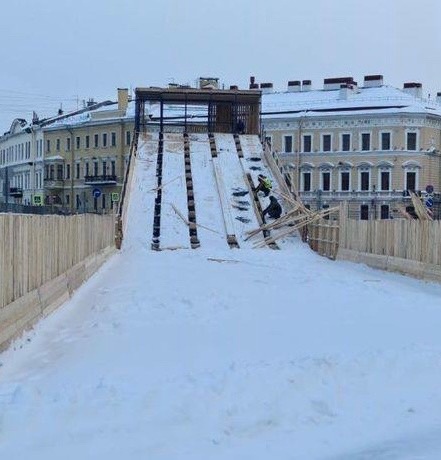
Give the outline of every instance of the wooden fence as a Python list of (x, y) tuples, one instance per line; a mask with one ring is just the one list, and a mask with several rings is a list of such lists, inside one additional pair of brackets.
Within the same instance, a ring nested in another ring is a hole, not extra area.
[(345, 250), (403, 259), (435, 265), (441, 265), (441, 221), (427, 221), (400, 219), (388, 220), (372, 220), (366, 221), (345, 219), (342, 226), (340, 240), (340, 249)]
[(101, 216), (89, 214), (70, 216), (0, 214), (0, 310), (16, 300), (62, 274), (86, 258), (114, 245), (114, 217), (107, 215)]
[(308, 242), (310, 247), (316, 252), (321, 255), (332, 259), (336, 258), (339, 246), (339, 222), (336, 220), (331, 220), (321, 219), (307, 226), (307, 235), (303, 236)]

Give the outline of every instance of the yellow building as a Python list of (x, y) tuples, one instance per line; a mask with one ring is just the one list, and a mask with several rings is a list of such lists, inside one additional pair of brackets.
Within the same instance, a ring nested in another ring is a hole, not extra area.
[(58, 117), (56, 121), (51, 120), (42, 125), (44, 152), (44, 187), (46, 204), (60, 205), (73, 211), (106, 213), (112, 211), (119, 196), (124, 178), (125, 168), (129, 153), (134, 129), (134, 102), (130, 102), (127, 89), (119, 89), (118, 94), (118, 103), (104, 103), (87, 110), (74, 114)]
[(349, 200), (352, 215), (363, 219), (396, 217), (400, 215), (400, 208), (410, 208), (409, 191), (415, 191), (435, 201), (434, 212), (439, 215), (439, 194), (441, 182), (441, 106), (439, 102), (441, 94), (434, 100), (422, 99), (422, 86), (418, 83), (406, 83), (402, 90), (384, 85), (382, 75), (364, 76), (364, 83), (361, 87), (350, 77), (325, 79), (323, 89), (313, 90), (310, 80), (289, 82), (287, 91), (274, 93), (271, 84), (262, 84), (262, 121), (266, 139), (278, 159), (287, 180), (300, 195), (305, 204), (314, 209), (332, 206), (343, 200)]

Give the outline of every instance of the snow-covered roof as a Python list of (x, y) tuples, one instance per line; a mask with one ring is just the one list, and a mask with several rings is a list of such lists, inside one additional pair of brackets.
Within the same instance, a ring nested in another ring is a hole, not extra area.
[[(128, 118), (126, 119), (134, 118), (135, 112), (135, 101), (129, 101), (127, 110), (123, 114), (118, 110), (118, 106), (116, 102), (107, 102), (106, 104), (95, 107), (90, 107), (89, 110), (82, 110), (81, 113), (77, 112), (73, 112), (72, 115), (66, 114), (51, 121), (47, 124), (49, 129), (67, 125), (71, 126), (75, 125), (79, 125), (93, 121), (109, 121), (115, 119)], [(94, 115), (98, 115), (101, 114), (104, 116), (98, 116), (94, 119)]]
[(262, 114), (264, 118), (279, 118), (285, 114), (289, 114), (290, 118), (301, 117), (307, 112), (316, 112), (323, 115), (361, 114), (380, 113), (423, 113), (441, 116), (441, 106), (433, 100), (425, 100), (388, 85), (383, 85), (378, 87), (364, 87), (353, 90), (347, 90), (347, 97), (342, 97), (342, 90), (316, 90), (293, 92), (278, 92), (262, 95)]

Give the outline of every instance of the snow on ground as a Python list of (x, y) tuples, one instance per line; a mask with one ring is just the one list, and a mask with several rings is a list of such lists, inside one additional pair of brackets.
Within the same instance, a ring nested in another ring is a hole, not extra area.
[(441, 286), (423, 282), (353, 264), (329, 261), (316, 255), (299, 242), (288, 250), (231, 250), (220, 244), (193, 250), (151, 252), (151, 220), (142, 206), (151, 206), (145, 195), (154, 185), (143, 182), (152, 179), (151, 163), (142, 155), (138, 159), (130, 210), (129, 228), (122, 252), (115, 256), (74, 295), (73, 299), (0, 355), (0, 458), (10, 460), (33, 459), (152, 459), (156, 460), (283, 459), (363, 460), (368, 459), (439, 459), (441, 455), (441, 304)]

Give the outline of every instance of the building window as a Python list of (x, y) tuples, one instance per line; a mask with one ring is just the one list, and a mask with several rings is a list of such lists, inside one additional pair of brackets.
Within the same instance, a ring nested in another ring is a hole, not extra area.
[(103, 133), (102, 136), (102, 146), (103, 148), (107, 147), (107, 133)]
[(322, 171), (321, 176), (321, 182), (322, 180), (321, 189), (324, 191), (330, 191), (331, 187), (331, 175), (330, 171)]
[(102, 195), (102, 209), (105, 209), (106, 207), (106, 197), (104, 192)]
[(415, 191), (417, 188), (416, 172), (414, 171), (406, 171), (406, 176), (405, 174), (406, 181), (406, 185), (405, 189), (408, 191)]
[(381, 171), (380, 174), (380, 190), (383, 191), (389, 191), (390, 189), (390, 171)]
[(60, 139), (56, 139), (56, 151), (60, 151)]
[(58, 164), (57, 167), (57, 180), (63, 180), (63, 166), (62, 164)]
[(105, 161), (103, 161), (102, 166), (103, 175), (107, 175), (107, 162)]
[(71, 138), (69, 137), (67, 138), (66, 139), (66, 150), (69, 151), (70, 151), (71, 147)]
[(331, 135), (329, 134), (325, 134), (323, 135), (322, 136), (322, 151), (327, 152), (331, 151)]
[(126, 131), (126, 145), (129, 146), (130, 146), (131, 142), (131, 133), (130, 131)]
[(310, 135), (304, 135), (302, 136), (303, 148), (303, 152), (308, 153), (312, 151), (312, 136)]
[(417, 149), (417, 133), (413, 132), (407, 132), (407, 150), (414, 151), (418, 150)]
[(89, 162), (86, 162), (85, 165), (85, 176), (89, 176)]
[(80, 149), (80, 138), (78, 135), (76, 138), (76, 148), (77, 150)]
[(70, 164), (67, 164), (66, 167), (66, 179), (70, 179), (70, 175), (71, 171), (70, 168)]
[(360, 171), (360, 190), (363, 191), (369, 191), (370, 189), (370, 171)]
[(351, 135), (349, 134), (342, 134), (341, 140), (342, 144), (342, 151), (350, 151), (351, 145)]
[(94, 147), (97, 148), (99, 147), (99, 136), (100, 135), (96, 134), (94, 136)]
[(94, 163), (94, 176), (98, 176), (98, 163), (96, 160)]
[(79, 179), (80, 177), (80, 163), (76, 163), (76, 179)]
[(309, 171), (307, 171), (302, 173), (302, 180), (303, 190), (304, 192), (308, 192), (311, 191), (311, 172)]
[(349, 191), (350, 189), (350, 172), (348, 171), (341, 171), (340, 174), (340, 190), (343, 191)]
[(387, 132), (383, 132), (382, 134), (381, 132), (381, 150), (391, 150), (391, 133)]
[(117, 133), (113, 132), (111, 134), (111, 146), (114, 147), (116, 146), (116, 134)]
[(291, 153), (293, 148), (292, 137), (293, 136), (284, 136), (284, 152), (289, 153)]
[(66, 205), (69, 206), (70, 204), (70, 195), (68, 194), (66, 194)]
[(360, 208), (360, 219), (363, 220), (368, 220), (369, 218), (369, 206), (367, 205), (361, 205)]
[(76, 194), (76, 209), (79, 209), (80, 207), (80, 198), (79, 194)]
[(85, 147), (86, 149), (90, 148), (90, 137), (91, 136), (87, 135), (85, 137)]
[(361, 150), (363, 151), (367, 151), (371, 150), (371, 137), (370, 133), (362, 133), (361, 136)]
[(111, 175), (114, 176), (116, 175), (116, 164), (115, 160), (112, 160), (111, 163)]
[(381, 205), (380, 210), (380, 215), (381, 219), (388, 219), (390, 218), (389, 205)]

